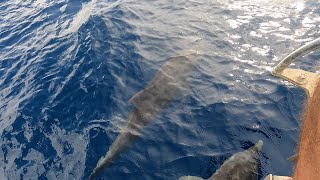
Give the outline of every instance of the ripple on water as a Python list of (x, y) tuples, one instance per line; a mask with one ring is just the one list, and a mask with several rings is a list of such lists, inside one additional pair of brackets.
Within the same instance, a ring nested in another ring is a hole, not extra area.
[[(182, 0), (172, 1), (125, 1), (67, 0), (51, 1), (40, 0), (36, 1), (7, 1), (0, 4), (0, 69), (0, 179), (31, 179), (35, 177), (54, 179), (84, 179), (88, 177), (100, 157), (104, 155), (123, 125), (132, 106), (127, 101), (151, 80), (154, 74), (167, 58), (197, 50), (199, 60), (196, 68), (192, 74), (187, 91), (182, 93), (146, 128), (141, 137), (128, 150), (123, 153), (103, 175), (111, 175), (115, 179), (173, 179), (185, 175), (192, 175), (207, 178), (232, 154), (248, 147), (260, 139), (265, 143), (260, 159), (259, 176), (264, 176), (269, 173), (287, 175), (292, 174), (292, 165), (286, 159), (292, 155), (297, 142), (300, 114), (305, 96), (302, 90), (271, 76), (271, 68), (287, 54), (301, 45), (319, 36), (320, 19), (319, 14), (320, 3), (314, 0), (304, 1), (285, 0), (280, 2), (275, 0), (207, 1)], [(295, 64), (299, 68), (314, 71), (320, 53), (314, 52)]]

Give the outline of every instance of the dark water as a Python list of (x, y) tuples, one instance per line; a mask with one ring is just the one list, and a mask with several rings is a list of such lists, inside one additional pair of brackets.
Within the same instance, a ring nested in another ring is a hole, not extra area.
[[(132, 106), (127, 101), (151, 80), (157, 70), (169, 57), (183, 55), (191, 50), (199, 52), (197, 68), (192, 72), (188, 90), (182, 93), (146, 128), (142, 136), (102, 174), (109, 179), (176, 179), (184, 175), (192, 175), (207, 178), (232, 154), (251, 146), (260, 139), (264, 141), (264, 147), (260, 157), (259, 174), (260, 178), (270, 173), (280, 175), (292, 175), (292, 164), (285, 160), (294, 153), (299, 131), (299, 118), (305, 98), (304, 91), (270, 75), (270, 71), (279, 60), (299, 46), (318, 37), (320, 33), (320, 4), (317, 0), (306, 1), (286, 0), (279, 2), (275, 0), (240, 0), (200, 1), (190, 0), (94, 1), (85, 0), (29, 1), (1, 0), (0, 6), (0, 179), (86, 179), (93, 169), (100, 157), (104, 155), (122, 127)], [(314, 53), (302, 59), (307, 63), (295, 63), (301, 68), (316, 71), (313, 67), (320, 58), (320, 53)]]

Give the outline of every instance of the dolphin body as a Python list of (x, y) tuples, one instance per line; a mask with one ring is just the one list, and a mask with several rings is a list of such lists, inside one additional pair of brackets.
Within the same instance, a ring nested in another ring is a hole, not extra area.
[(142, 132), (144, 127), (149, 123), (166, 107), (169, 102), (177, 96), (180, 91), (186, 88), (187, 84), (187, 79), (191, 73), (192, 70), (195, 66), (195, 58), (193, 54), (189, 56), (180, 56), (169, 58), (159, 70), (151, 81), (146, 87), (146, 88), (134, 95), (129, 101), (129, 102), (135, 106), (129, 114), (128, 119), (125, 126), (115, 140), (104, 157), (101, 157), (95, 168), (89, 177), (90, 180), (95, 178), (96, 175), (111, 164), (114, 159), (123, 151), (130, 146), (133, 141), (139, 137)]
[[(223, 164), (209, 179), (210, 180), (257, 180), (258, 178), (257, 170), (258, 166), (258, 157), (259, 153), (261, 150), (263, 145), (263, 141), (259, 140), (255, 145), (244, 151), (236, 153), (226, 160)], [(203, 178), (194, 176), (184, 176), (179, 178), (179, 180), (203, 180)]]

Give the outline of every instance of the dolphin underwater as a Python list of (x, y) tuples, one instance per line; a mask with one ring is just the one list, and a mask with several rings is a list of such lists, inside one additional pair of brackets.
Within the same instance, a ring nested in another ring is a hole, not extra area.
[[(208, 179), (210, 180), (257, 180), (258, 178), (257, 170), (258, 168), (258, 157), (263, 145), (263, 141), (259, 140), (255, 145), (244, 151), (236, 153), (233, 155), (223, 163), (221, 167)], [(183, 176), (178, 179), (181, 180), (203, 180), (203, 178), (194, 176)]]
[(180, 56), (169, 58), (160, 69), (159, 69), (154, 77), (143, 90), (134, 95), (129, 101), (134, 107), (129, 114), (128, 119), (124, 127), (113, 143), (104, 157), (100, 158), (95, 168), (89, 177), (90, 180), (95, 178), (101, 171), (111, 165), (112, 161), (123, 151), (130, 146), (135, 139), (137, 139), (142, 132), (144, 127), (152, 121), (167, 105), (173, 99), (177, 96), (179, 92), (186, 88), (188, 84), (187, 79), (190, 75), (192, 70), (195, 66), (195, 56), (192, 54), (188, 56)]

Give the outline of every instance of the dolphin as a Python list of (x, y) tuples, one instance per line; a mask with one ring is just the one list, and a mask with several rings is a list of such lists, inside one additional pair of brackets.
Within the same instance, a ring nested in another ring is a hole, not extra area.
[[(210, 180), (257, 180), (258, 178), (257, 170), (258, 166), (258, 157), (263, 145), (263, 141), (259, 140), (255, 145), (244, 151), (236, 153), (233, 155), (223, 163), (221, 167), (208, 179)], [(194, 176), (183, 176), (178, 179), (181, 180), (204, 180), (203, 178)]]
[(187, 79), (190, 75), (192, 70), (195, 66), (195, 57), (193, 53), (188, 56), (180, 56), (169, 58), (160, 69), (159, 69), (154, 77), (143, 90), (134, 95), (129, 101), (134, 106), (129, 115), (125, 126), (115, 140), (104, 157), (100, 158), (95, 168), (89, 177), (90, 180), (95, 178), (101, 171), (111, 165), (112, 161), (123, 151), (130, 146), (135, 139), (137, 139), (142, 132), (144, 127), (155, 119), (155, 118), (168, 104), (173, 99), (177, 96), (179, 92), (186, 88), (188, 84)]

